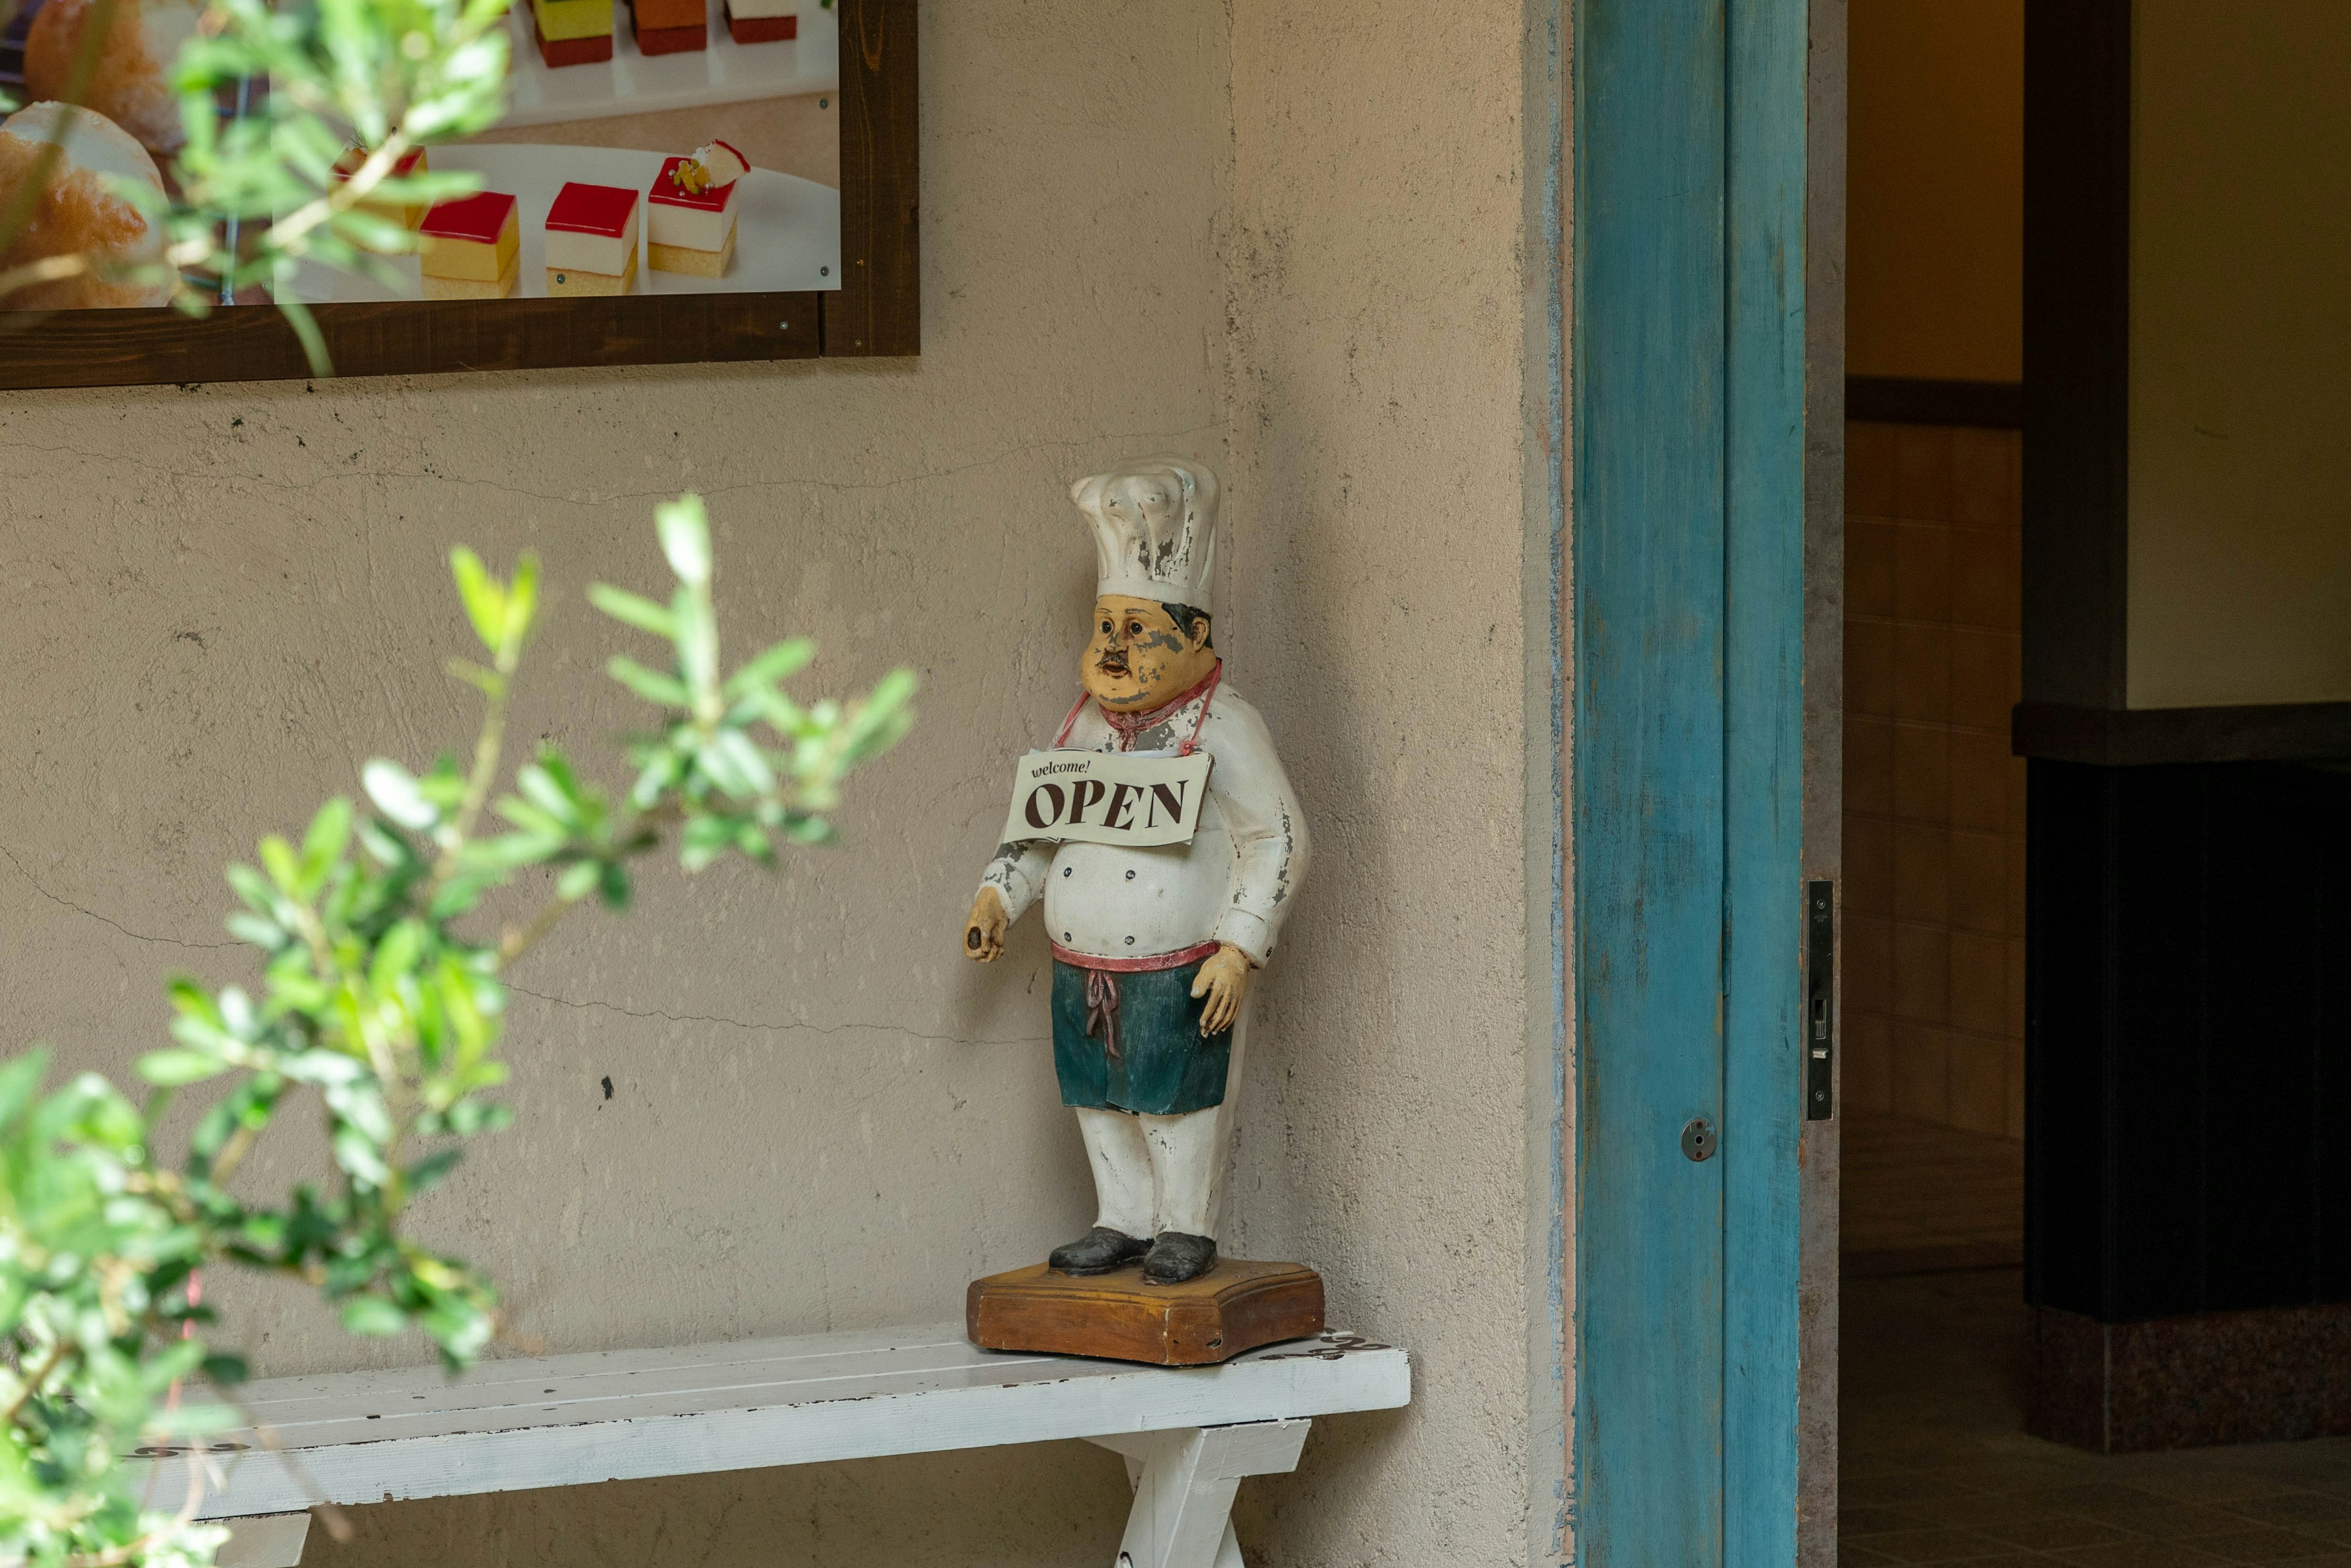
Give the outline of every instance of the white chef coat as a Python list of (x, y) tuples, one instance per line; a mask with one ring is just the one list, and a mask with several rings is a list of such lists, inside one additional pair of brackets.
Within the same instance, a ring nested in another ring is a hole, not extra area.
[[(1017, 920), (1043, 894), (1049, 936), (1064, 947), (1092, 957), (1137, 958), (1179, 951), (1211, 940), (1238, 947), (1258, 966), (1267, 962), (1308, 865), (1310, 841), (1299, 803), (1258, 711), (1221, 681), (1206, 698), (1194, 698), (1137, 730), (1132, 750), (1175, 750), (1199, 727), (1197, 749), (1215, 757), (1197, 830), (1190, 843), (1148, 848), (1043, 841), (1001, 844), (981, 880), (998, 890), (1010, 920)], [(1088, 701), (1061, 745), (1070, 749), (1125, 750), (1122, 734)]]

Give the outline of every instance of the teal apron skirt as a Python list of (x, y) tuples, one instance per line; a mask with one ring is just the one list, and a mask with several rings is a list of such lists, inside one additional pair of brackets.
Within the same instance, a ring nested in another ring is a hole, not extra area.
[(1068, 960), (1056, 943), (1052, 998), (1054, 1059), (1063, 1104), (1074, 1108), (1110, 1109), (1145, 1114), (1177, 1114), (1217, 1106), (1224, 1101), (1231, 1043), (1231, 1029), (1203, 1037), (1199, 1027), (1208, 998), (1190, 995), (1205, 956), (1160, 970), (1107, 970)]

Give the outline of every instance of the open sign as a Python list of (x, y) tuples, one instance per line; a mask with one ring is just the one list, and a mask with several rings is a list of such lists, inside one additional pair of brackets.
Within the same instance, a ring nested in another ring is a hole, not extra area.
[(1002, 842), (1044, 840), (1147, 847), (1190, 841), (1196, 830), (1213, 758), (1208, 755), (1110, 753), (1063, 749), (1028, 752), (1019, 763)]

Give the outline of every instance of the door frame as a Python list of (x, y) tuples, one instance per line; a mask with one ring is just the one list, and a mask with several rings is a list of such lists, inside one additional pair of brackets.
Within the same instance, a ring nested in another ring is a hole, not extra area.
[[(1804, 677), (1834, 605), (1806, 590), (1841, 578), (1821, 475), (1842, 439), (1805, 392), (1841, 384), (1841, 365), (1806, 337), (1814, 251), (1808, 243), (1810, 99), (1816, 87), (1813, 0), (1578, 0), (1575, 33), (1571, 422), (1574, 674), (1570, 754), (1575, 1116), (1576, 1398), (1572, 1425), (1577, 1561), (1593, 1568), (1722, 1563), (1774, 1568), (1816, 1560), (1820, 1490), (1804, 1473), (1834, 1459), (1834, 1367), (1822, 1385), (1821, 1330), (1834, 1346), (1834, 1126), (1804, 1120), (1803, 881), (1834, 864), (1834, 831), (1806, 857), (1806, 825), (1834, 817), (1835, 680), (1831, 660), (1825, 703)], [(1686, 1158), (1681, 1133), (1694, 1120), (1718, 1129), (1719, 1153)], [(1842, 4), (1834, 5), (1833, 79), (1842, 109)], [(1817, 1257), (1825, 1210), (1832, 1266)]]

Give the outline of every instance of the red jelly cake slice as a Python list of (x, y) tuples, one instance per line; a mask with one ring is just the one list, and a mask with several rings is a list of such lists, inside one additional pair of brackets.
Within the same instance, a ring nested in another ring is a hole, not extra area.
[(738, 45), (789, 40), (797, 38), (797, 12), (800, 0), (724, 0), (724, 14), (731, 38)]
[[(704, 184), (703, 165), (689, 157), (669, 157), (647, 193), (648, 265), (655, 270), (713, 278), (723, 277), (734, 253), (739, 177), (720, 184)], [(734, 169), (742, 169), (741, 156), (726, 143), (712, 143), (713, 149), (725, 148)]]
[(518, 273), (518, 231), (517, 198), (508, 193), (483, 192), (432, 206), (419, 225), (424, 242), (420, 260), (425, 299), (501, 298), (514, 293)]
[(640, 52), (648, 56), (704, 49), (707, 47), (706, 0), (631, 0), (632, 25), (634, 40)]
[(633, 190), (572, 182), (562, 185), (546, 220), (545, 254), (549, 294), (626, 294), (634, 280), (638, 253), (639, 197)]

